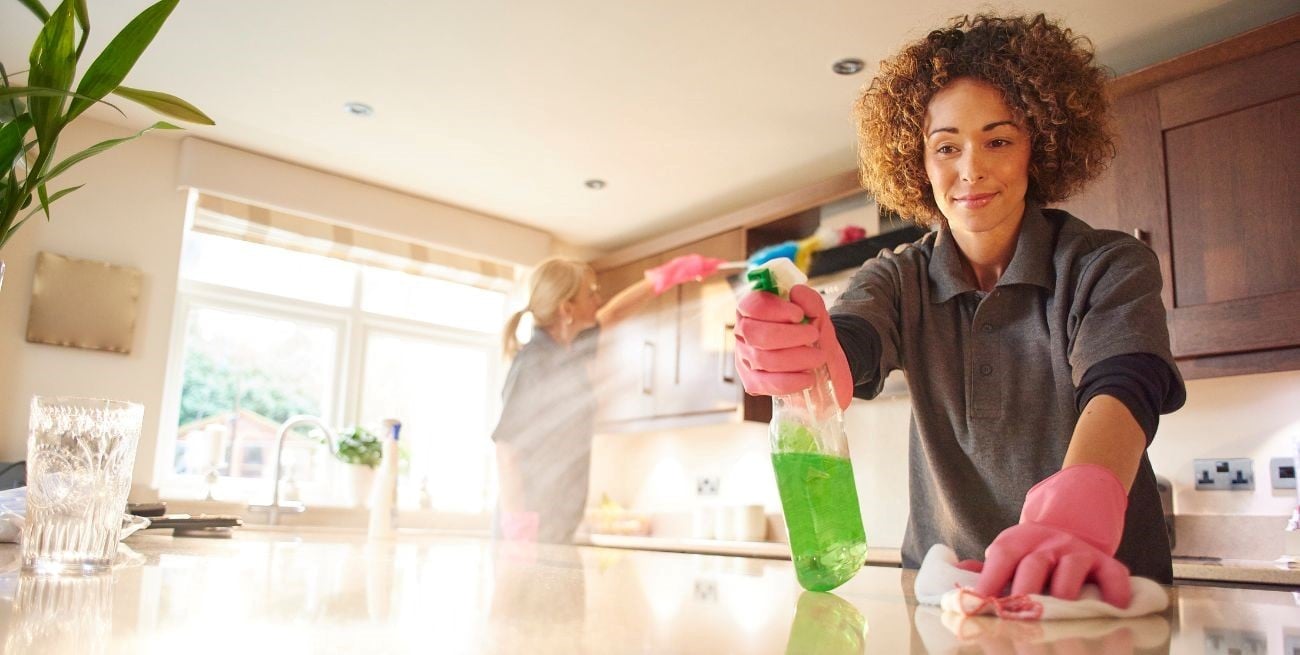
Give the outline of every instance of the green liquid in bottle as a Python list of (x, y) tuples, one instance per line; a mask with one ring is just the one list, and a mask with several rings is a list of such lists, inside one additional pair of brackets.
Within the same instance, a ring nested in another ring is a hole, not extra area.
[(845, 458), (805, 452), (782, 452), (773, 454), (772, 459), (787, 525), (797, 579), (803, 588), (813, 591), (828, 591), (848, 581), (863, 564), (866, 553), (866, 540), (850, 461)]

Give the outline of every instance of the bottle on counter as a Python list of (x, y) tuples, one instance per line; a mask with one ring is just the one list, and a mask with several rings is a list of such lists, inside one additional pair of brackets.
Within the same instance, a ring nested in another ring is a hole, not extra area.
[(382, 443), (382, 454), (372, 491), (367, 535), (371, 538), (386, 538), (396, 535), (398, 506), (397, 499), (398, 467), (399, 452), (398, 448), (401, 425), (400, 421), (393, 419), (384, 419), (381, 437)]
[[(865, 561), (866, 540), (842, 416), (827, 366), (823, 365), (814, 371), (814, 384), (801, 392), (773, 397), (773, 411), (769, 433), (774, 467), (798, 582), (807, 590), (826, 591), (835, 588), (852, 578)], [(748, 278), (754, 290), (776, 293), (786, 298), (792, 286), (806, 282), (806, 277), (789, 259), (776, 259), (748, 272)]]

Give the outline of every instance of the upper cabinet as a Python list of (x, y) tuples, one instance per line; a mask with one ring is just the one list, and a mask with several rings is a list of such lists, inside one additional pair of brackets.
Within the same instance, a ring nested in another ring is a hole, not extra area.
[(1093, 225), (1126, 231), (1147, 242), (1160, 258), (1173, 352), (1186, 377), (1195, 378), (1300, 368), (1300, 17), (1293, 17), (1118, 79), (1112, 85), (1117, 133), (1117, 156), (1107, 175), (1082, 195), (1061, 206)]
[[(709, 422), (729, 419), (743, 403), (743, 392), (734, 371), (731, 328), (734, 322), (736, 299), (732, 286), (739, 279), (716, 276), (700, 283), (688, 283), (669, 290), (654, 300), (651, 305), (604, 333), (594, 376), (601, 405), (597, 420), (603, 430), (615, 430)], [(731, 261), (745, 258), (743, 231), (733, 230), (598, 272), (598, 279), (603, 295), (609, 297), (642, 278), (645, 270), (682, 254), (695, 253)]]

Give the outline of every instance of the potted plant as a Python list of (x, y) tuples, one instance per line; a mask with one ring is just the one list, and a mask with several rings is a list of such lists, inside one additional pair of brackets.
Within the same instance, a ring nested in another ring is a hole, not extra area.
[(347, 467), (351, 496), (351, 502), (354, 507), (363, 507), (368, 505), (370, 492), (374, 482), (375, 470), (382, 458), (382, 444), (378, 436), (362, 427), (357, 426), (340, 433), (334, 454), (338, 460), (350, 465)]
[[(144, 10), (121, 30), (98, 55), (77, 82), (77, 69), (91, 28), (86, 0), (64, 0), (51, 12), (38, 0), (20, 0), (43, 24), (32, 48), (27, 71), (12, 73), (0, 62), (0, 189), (0, 250), (24, 223), (39, 212), (50, 218), (50, 205), (81, 187), (51, 188), (54, 179), (78, 163), (155, 129), (180, 129), (162, 120), (130, 136), (105, 141), (56, 162), (55, 153), (61, 131), (96, 103), (122, 111), (104, 99), (110, 94), (142, 104), (158, 113), (182, 121), (211, 125), (214, 121), (192, 105), (170, 94), (122, 86), (124, 80), (180, 0), (162, 0)], [(0, 284), (3, 280), (3, 264), (0, 260)]]

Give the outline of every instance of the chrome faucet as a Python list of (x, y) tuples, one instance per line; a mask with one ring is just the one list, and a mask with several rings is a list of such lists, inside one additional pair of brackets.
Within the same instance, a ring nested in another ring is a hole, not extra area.
[(249, 505), (249, 511), (266, 511), (268, 518), (268, 525), (277, 525), (280, 512), (297, 513), (305, 512), (305, 505), (298, 501), (288, 501), (282, 504), (280, 500), (281, 469), (282, 455), (285, 440), (292, 428), (302, 424), (310, 424), (320, 428), (326, 436), (327, 445), (332, 453), (335, 449), (337, 444), (336, 435), (325, 423), (322, 419), (308, 415), (295, 415), (287, 419), (279, 428), (276, 439), (276, 452), (274, 468), (275, 473), (271, 503), (267, 505)]

